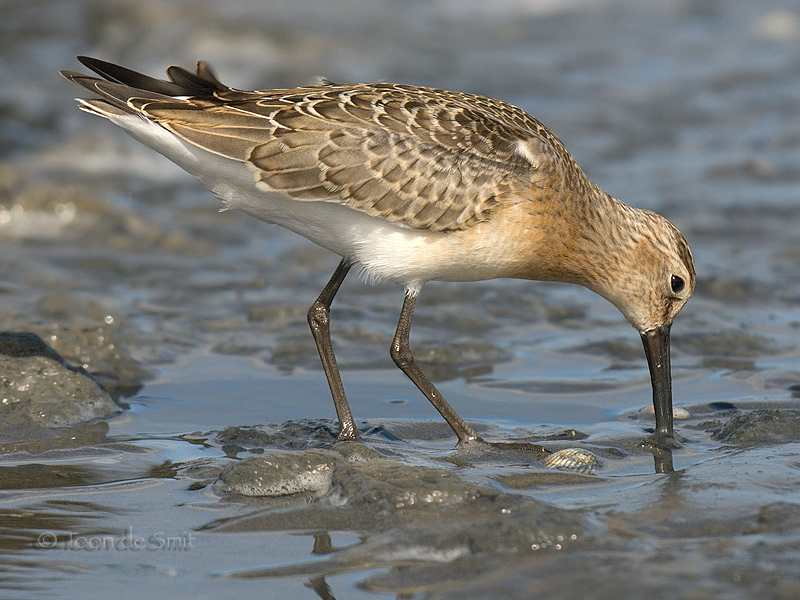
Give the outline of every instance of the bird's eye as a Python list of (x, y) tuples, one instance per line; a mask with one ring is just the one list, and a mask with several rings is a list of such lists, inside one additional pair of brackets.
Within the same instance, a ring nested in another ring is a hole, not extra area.
[(672, 275), (670, 282), (671, 288), (673, 293), (678, 294), (683, 290), (685, 286), (685, 282), (683, 278), (677, 275)]

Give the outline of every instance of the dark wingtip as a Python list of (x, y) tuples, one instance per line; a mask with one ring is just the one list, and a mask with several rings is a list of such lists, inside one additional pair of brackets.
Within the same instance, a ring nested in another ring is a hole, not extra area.
[(105, 78), (108, 78), (108, 70), (113, 70), (118, 67), (112, 63), (95, 58), (82, 55), (77, 56), (78, 61), (89, 69)]
[(70, 70), (64, 70), (60, 70), (59, 73), (68, 80), (95, 94), (99, 94), (96, 84), (103, 81), (90, 75)]
[(210, 95), (217, 91), (223, 91), (229, 89), (217, 79), (208, 63), (204, 61), (198, 61), (195, 74), (181, 67), (171, 66), (166, 70), (170, 80), (157, 79), (107, 61), (87, 56), (77, 56), (78, 61), (92, 71), (108, 81), (124, 85), (136, 89), (168, 96), (203, 95)]
[(69, 80), (74, 81), (77, 77), (81, 76), (81, 74), (77, 72), (65, 69), (59, 70), (59, 74), (63, 77)]
[(83, 65), (109, 82), (120, 84), (138, 90), (159, 94), (165, 96), (176, 96), (187, 95), (190, 91), (173, 82), (155, 78), (104, 60), (85, 56), (76, 57)]

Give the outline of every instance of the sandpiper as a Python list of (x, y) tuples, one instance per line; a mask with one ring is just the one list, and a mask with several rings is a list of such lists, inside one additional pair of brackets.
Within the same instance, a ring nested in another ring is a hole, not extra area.
[(340, 85), (324, 80), (313, 86), (263, 91), (240, 91), (221, 84), (205, 61), (197, 61), (195, 72), (172, 66), (166, 71), (170, 80), (159, 80), (99, 59), (79, 57), (80, 62), (102, 78), (64, 70), (61, 74), (97, 96), (79, 101), (82, 110), (107, 118), (199, 179), (227, 206), (291, 230), (340, 256), (342, 260), (307, 315), (331, 391), (339, 422), (339, 440), (356, 440), (358, 432), (344, 391), (330, 339), (329, 310), (336, 293), (352, 267), (369, 280), (401, 283), (406, 291), (390, 355), (451, 426), (461, 444), (480, 439), (418, 367), (409, 348), (409, 335), (416, 298), (427, 281), (472, 281), (503, 277), (567, 282), (585, 286), (612, 302), (640, 333), (650, 371), (656, 426), (650, 440), (656, 447), (673, 443), (670, 349), (670, 326), (695, 287), (695, 268), (686, 239), (668, 220), (650, 211), (632, 208), (605, 193), (585, 175), (558, 138), (544, 124), (515, 106), (488, 97), (416, 86), (386, 83)]

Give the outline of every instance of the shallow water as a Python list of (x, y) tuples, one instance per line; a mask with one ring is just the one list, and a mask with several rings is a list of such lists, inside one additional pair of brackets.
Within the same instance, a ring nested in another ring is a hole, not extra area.
[[(798, 193), (800, 142), (800, 2), (679, 1), (523, 2), (469, 2), (347, 3), (230, 1), (226, 3), (64, 0), (4, 3), (0, 32), (0, 310), (3, 330), (34, 331), (72, 363), (90, 370), (127, 408), (114, 418), (69, 429), (3, 430), (0, 442), (0, 598), (119, 596), (329, 598), (731, 597), (789, 598), (800, 596), (800, 402), (800, 247)], [(450, 402), (486, 439), (588, 449), (600, 459), (594, 473), (545, 469), (534, 450), (478, 447), (459, 452), (448, 429), (387, 357), (403, 291), (347, 280), (333, 307), (334, 344), (365, 447), (334, 446), (332, 405), (304, 315), (338, 260), (288, 233), (234, 213), (217, 214), (217, 201), (186, 175), (109, 124), (75, 110), (73, 89), (56, 70), (80, 68), (73, 55), (91, 54), (156, 75), (170, 64), (208, 59), (224, 81), (243, 88), (305, 84), (319, 74), (340, 81), (393, 80), (487, 94), (519, 104), (551, 127), (600, 187), (627, 202), (663, 213), (685, 233), (698, 263), (698, 289), (673, 326), (674, 399), (688, 414), (676, 425), (685, 442), (673, 455), (674, 474), (654, 475), (654, 457), (638, 445), (651, 425), (647, 369), (637, 335), (611, 305), (585, 290), (563, 285), (512, 281), (428, 285), (419, 300), (411, 348)], [(291, 496), (244, 496), (230, 465), (263, 466), (271, 462), (299, 490)]]

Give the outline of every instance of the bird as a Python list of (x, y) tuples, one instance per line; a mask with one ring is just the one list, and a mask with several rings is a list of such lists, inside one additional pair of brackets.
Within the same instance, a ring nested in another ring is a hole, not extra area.
[(672, 321), (693, 293), (696, 277), (693, 257), (685, 238), (669, 220), (653, 212), (630, 206), (604, 192), (585, 174), (557, 136), (540, 121), (514, 105), (480, 95), (388, 82), (339, 84), (322, 78), (317, 84), (287, 89), (243, 91), (222, 84), (207, 61), (197, 61), (194, 72), (174, 65), (167, 69), (168, 79), (158, 79), (100, 59), (82, 56), (78, 59), (93, 75), (63, 69), (60, 74), (93, 94), (91, 99), (78, 99), (80, 109), (111, 121), (197, 178), (227, 207), (291, 230), (342, 258), (308, 313), (308, 321), (332, 395), (339, 426), (337, 441), (357, 441), (360, 435), (348, 403), (331, 342), (330, 311), (335, 295), (351, 269), (370, 282), (390, 282), (404, 287), (402, 307), (390, 350), (391, 358), (449, 424), (461, 445), (484, 440), (462, 419), (415, 362), (409, 340), (416, 299), (428, 281), (474, 281), (501, 278), (564, 282), (584, 286), (611, 302), (640, 334), (650, 375), (656, 426), (646, 440), (655, 447), (674, 447), (670, 337)]

